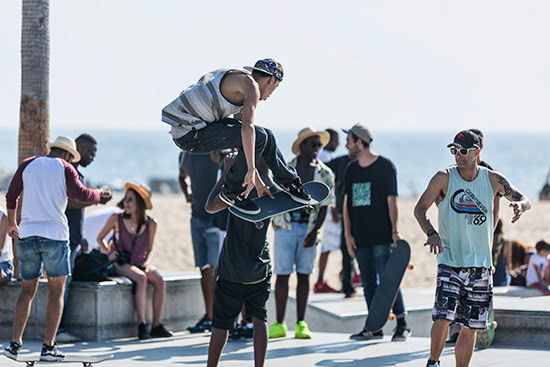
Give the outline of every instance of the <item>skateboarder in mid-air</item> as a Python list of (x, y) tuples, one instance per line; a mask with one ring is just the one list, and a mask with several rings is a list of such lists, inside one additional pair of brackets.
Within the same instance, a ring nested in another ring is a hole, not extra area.
[(162, 110), (162, 120), (172, 126), (171, 134), (177, 146), (183, 150), (195, 153), (204, 153), (231, 148), (240, 148), (234, 164), (228, 173), (220, 193), (221, 200), (246, 214), (256, 214), (260, 212), (259, 208), (248, 196), (252, 189), (256, 188), (259, 196), (267, 195), (271, 197), (271, 193), (258, 174), (255, 163), (261, 155), (272, 172), (277, 184), (297, 202), (307, 204), (311, 203), (311, 197), (303, 187), (294, 168), (289, 167), (278, 147), (274, 136), (271, 130), (254, 125), (254, 113), (259, 101), (267, 99), (283, 80), (283, 67), (273, 59), (264, 59), (256, 62), (255, 67), (244, 67), (248, 71), (233, 69), (219, 69), (206, 74), (195, 84), (187, 88), (172, 102)]
[[(519, 219), (523, 212), (531, 208), (531, 202), (501, 174), (480, 166), (477, 162), (481, 147), (479, 137), (470, 131), (466, 130), (458, 133), (448, 147), (455, 157), (456, 165), (436, 173), (417, 203), (414, 212), (416, 219), (427, 236), (426, 244), (437, 257), (438, 263), (436, 299), (432, 314), (434, 322), (431, 332), (431, 351), (427, 366), (439, 366), (439, 358), (444, 347), (449, 325), (455, 323), (463, 326), (460, 332), (455, 348), (456, 367), (468, 366), (473, 353), (476, 337), (476, 331), (487, 329), (489, 313), (492, 297), (492, 278), (491, 274), (492, 258), (494, 201), (496, 196), (503, 196), (510, 201), (514, 212), (513, 223)], [(438, 206), (438, 233), (427, 217), (427, 211), (436, 202)]]

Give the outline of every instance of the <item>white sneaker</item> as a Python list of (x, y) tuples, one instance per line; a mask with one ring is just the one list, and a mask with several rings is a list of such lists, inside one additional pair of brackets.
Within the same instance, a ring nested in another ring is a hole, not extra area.
[(57, 334), (56, 337), (56, 342), (61, 343), (68, 343), (79, 342), (80, 340), (79, 338), (65, 331), (62, 332)]

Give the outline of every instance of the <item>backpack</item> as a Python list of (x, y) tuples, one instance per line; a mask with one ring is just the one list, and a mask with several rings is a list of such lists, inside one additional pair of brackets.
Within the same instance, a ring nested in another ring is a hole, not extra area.
[(96, 282), (108, 280), (108, 276), (115, 276), (116, 273), (113, 265), (109, 259), (108, 255), (101, 253), (99, 250), (95, 249), (88, 253), (80, 253), (75, 260), (75, 265), (72, 274), (72, 279), (75, 281), (94, 281)]

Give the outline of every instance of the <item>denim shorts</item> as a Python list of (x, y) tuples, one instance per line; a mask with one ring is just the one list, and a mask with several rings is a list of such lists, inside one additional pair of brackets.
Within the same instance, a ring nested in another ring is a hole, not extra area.
[(274, 273), (278, 275), (289, 275), (294, 272), (294, 265), (297, 273), (304, 274), (312, 274), (316, 255), (316, 245), (304, 249), (303, 244), (307, 234), (308, 223), (304, 223), (292, 222), (292, 230), (278, 229), (274, 231)]
[(5, 273), (8, 280), (9, 281), (11, 281), (13, 274), (13, 266), (11, 261), (9, 259), (8, 261), (0, 262), (0, 270), (4, 272)]
[(195, 260), (195, 265), (201, 269), (211, 266), (215, 267), (218, 265), (219, 257), (223, 240), (221, 232), (213, 223), (213, 217), (206, 218), (202, 218), (195, 216), (191, 216), (191, 234)]
[(32, 280), (42, 276), (42, 263), (45, 267), (46, 271), (48, 277), (54, 277), (67, 276), (71, 275), (69, 258), (70, 254), (69, 241), (63, 241), (53, 240), (37, 236), (24, 238), (17, 240), (17, 251), (20, 267), (21, 278), (24, 280)]

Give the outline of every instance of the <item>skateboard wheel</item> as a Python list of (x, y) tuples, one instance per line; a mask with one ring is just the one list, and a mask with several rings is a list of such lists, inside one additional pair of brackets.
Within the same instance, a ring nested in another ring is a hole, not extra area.
[(255, 225), (256, 229), (260, 230), (263, 229), (264, 225), (263, 221), (259, 221), (261, 222), (255, 222)]
[(312, 214), (314, 210), (313, 206), (309, 205), (305, 207), (305, 210), (307, 214)]

